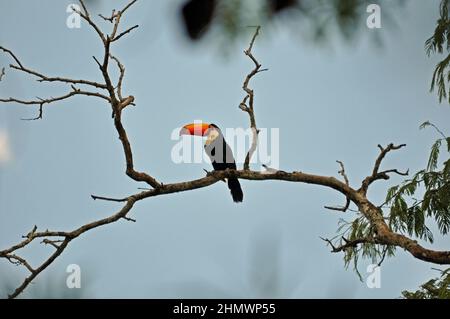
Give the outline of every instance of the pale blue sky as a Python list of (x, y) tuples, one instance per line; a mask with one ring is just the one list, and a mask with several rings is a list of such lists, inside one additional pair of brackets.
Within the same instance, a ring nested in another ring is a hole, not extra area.
[[(24, 296), (44, 290), (48, 282), (62, 290), (66, 289), (64, 273), (67, 265), (75, 263), (82, 266), (84, 297), (282, 297), (290, 298), (335, 297), (391, 298), (399, 296), (402, 290), (415, 288), (437, 273), (430, 268), (434, 265), (422, 262), (401, 251), (383, 264), (381, 289), (368, 289), (351, 270), (345, 270), (341, 255), (331, 253), (319, 236), (333, 237), (339, 217), (354, 218), (352, 211), (342, 214), (325, 210), (323, 206), (343, 203), (344, 199), (334, 191), (314, 186), (290, 183), (241, 181), (245, 196), (243, 204), (233, 203), (223, 182), (198, 190), (148, 199), (137, 204), (131, 215), (138, 223), (120, 222), (92, 231), (73, 241), (67, 250), (36, 282)], [(344, 161), (352, 185), (356, 187), (371, 170), (379, 143), (406, 143), (409, 147), (388, 156), (384, 167), (415, 170), (424, 167), (428, 150), (436, 136), (432, 131), (419, 131), (417, 126), (428, 119), (449, 133), (450, 107), (437, 104), (437, 96), (428, 92), (431, 75), (437, 58), (426, 58), (423, 46), (434, 28), (439, 1), (409, 0), (404, 8), (395, 12), (397, 27), (385, 25), (379, 30), (363, 29), (357, 42), (349, 43), (337, 37), (329, 47), (318, 46), (300, 37), (298, 30), (278, 24), (277, 30), (263, 31), (255, 46), (255, 55), (270, 71), (259, 75), (254, 82), (257, 119), (261, 127), (280, 128), (280, 165), (283, 170), (298, 170), (325, 175), (337, 175), (336, 159)], [(35, 224), (42, 228), (70, 230), (82, 224), (109, 215), (120, 207), (116, 204), (91, 200), (90, 193), (120, 197), (135, 192), (140, 185), (125, 177), (123, 154), (111, 119), (109, 106), (97, 99), (79, 97), (46, 107), (43, 120), (28, 122), (19, 119), (36, 116), (36, 109), (10, 104), (0, 106), (0, 133), (9, 136), (12, 159), (0, 164), (0, 248), (16, 243)], [(173, 142), (169, 137), (174, 128), (197, 119), (213, 122), (222, 127), (248, 127), (248, 118), (237, 106), (242, 98), (241, 83), (251, 65), (242, 53), (251, 30), (241, 28), (248, 35), (223, 54), (214, 38), (195, 46), (183, 38), (177, 20), (177, 1), (139, 1), (127, 14), (122, 26), (139, 24), (140, 28), (114, 46), (113, 53), (121, 58), (126, 67), (125, 94), (135, 95), (137, 106), (125, 111), (123, 119), (133, 146), (136, 168), (148, 172), (165, 183), (198, 178), (204, 175), (205, 164), (174, 164), (170, 157)], [(84, 23), (81, 29), (69, 29), (65, 26), (67, 1), (12, 1), (0, 0), (0, 44), (14, 50), (25, 65), (48, 74), (101, 80), (98, 70), (91, 56), (101, 56), (101, 46), (94, 32)], [(29, 76), (8, 70), (0, 86), (0, 95), (28, 98), (65, 93), (66, 87), (37, 83)], [(17, 268), (0, 260), (0, 282), (18, 283), (24, 274)], [(375, 184), (369, 194), (374, 203), (381, 203), (389, 186), (402, 180), (396, 177), (391, 180)], [(51, 252), (51, 248), (36, 244), (25, 251), (34, 263)], [(93, 10), (105, 13), (110, 12), (111, 2), (103, 1)], [(448, 239), (437, 238), (434, 248), (448, 249)], [(384, 45), (378, 48), (373, 42), (373, 32), (379, 32)], [(0, 67), (11, 62), (2, 53)], [(261, 284), (268, 278), (277, 278), (272, 282)]]

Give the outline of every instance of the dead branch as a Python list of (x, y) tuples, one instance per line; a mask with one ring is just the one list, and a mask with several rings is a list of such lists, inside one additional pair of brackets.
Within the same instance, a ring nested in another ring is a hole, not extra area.
[[(104, 79), (107, 91), (109, 92), (110, 102), (114, 118), (114, 123), (124, 150), (126, 162), (126, 174), (135, 181), (140, 181), (148, 183), (152, 187), (157, 188), (162, 185), (153, 177), (143, 172), (139, 172), (134, 169), (132, 149), (126, 133), (126, 131), (121, 122), (122, 110), (128, 105), (132, 104), (134, 101), (134, 96), (129, 96), (125, 98), (121, 98), (122, 83), (124, 76), (124, 68), (121, 69), (119, 60), (116, 58), (114, 59), (118, 65), (121, 75), (119, 79), (119, 83), (115, 86), (113, 84), (108, 71), (109, 61), (111, 59), (110, 48), (112, 43), (116, 37), (117, 32), (122, 14), (136, 2), (136, 0), (132, 1), (121, 10), (114, 13), (113, 18), (113, 29), (110, 34), (105, 36), (100, 30), (98, 26), (91, 19), (83, 0), (80, 0), (84, 12), (79, 12), (80, 16), (92, 26), (99, 36), (103, 43), (104, 47), (104, 52), (103, 63), (101, 63), (94, 57), (98, 65)], [(116, 95), (116, 87), (119, 93)]]
[(398, 170), (394, 169), (382, 171), (380, 173), (379, 169), (382, 162), (385, 157), (390, 151), (399, 149), (406, 146), (406, 144), (395, 145), (391, 143), (384, 149), (379, 143), (378, 148), (380, 149), (380, 153), (377, 158), (375, 162), (372, 174), (364, 179), (360, 190), (365, 194), (368, 188), (374, 181), (382, 179), (387, 180), (390, 178), (389, 173), (395, 173), (403, 176), (408, 175), (408, 171), (404, 173), (398, 171)]
[(57, 243), (61, 243), (64, 241), (62, 240), (51, 240), (47, 238), (45, 238), (40, 242), (46, 245), (48, 245), (48, 244), (52, 246), (57, 249), (59, 248), (59, 244)]
[(376, 243), (376, 240), (373, 238), (361, 238), (353, 240), (349, 240), (343, 237), (342, 236), (342, 241), (345, 243), (338, 246), (335, 246), (332, 241), (326, 238), (319, 237), (324, 241), (327, 242), (328, 245), (332, 248), (331, 252), (335, 253), (347, 250), (347, 249), (356, 247), (360, 244), (367, 243)]
[[(351, 202), (349, 197), (346, 197), (346, 202), (344, 206), (343, 207), (325, 206), (323, 207), (330, 210), (332, 210), (346, 212), (350, 205), (350, 201)], [(343, 162), (337, 160), (336, 162), (339, 164), (341, 168), (338, 172), (344, 179), (346, 185), (349, 185), (349, 181), (345, 171), (345, 168)]]
[(252, 52), (252, 50), (255, 40), (259, 33), (261, 26), (256, 26), (255, 32), (250, 42), (248, 49), (244, 50), (244, 54), (252, 60), (255, 65), (254, 69), (247, 75), (245, 79), (242, 87), (246, 94), (239, 106), (240, 109), (245, 112), (249, 115), (250, 123), (250, 127), (252, 131), (252, 142), (249, 150), (246, 156), (244, 163), (244, 169), (249, 171), (249, 165), (251, 158), (256, 150), (257, 145), (258, 141), (258, 137), (259, 131), (257, 127), (256, 122), (254, 111), (254, 92), (248, 85), (253, 76), (260, 72), (268, 70), (266, 69), (261, 69), (261, 64), (257, 61)]
[[(20, 71), (36, 76), (39, 82), (59, 82), (71, 85), (72, 91), (64, 95), (43, 99), (27, 100), (10, 97), (0, 99), (4, 103), (16, 103), (26, 105), (39, 105), (39, 113), (37, 117), (27, 120), (42, 119), (44, 105), (64, 100), (76, 95), (96, 96), (105, 100), (111, 105), (114, 115), (114, 122), (123, 146), (126, 162), (126, 174), (134, 180), (147, 182), (151, 186), (156, 188), (162, 185), (148, 174), (134, 170), (131, 147), (125, 130), (121, 122), (121, 112), (126, 106), (134, 104), (134, 96), (122, 97), (122, 87), (125, 69), (118, 59), (110, 54), (111, 43), (118, 40), (136, 28), (137, 26), (132, 27), (118, 34), (120, 19), (123, 13), (134, 4), (136, 0), (130, 2), (121, 10), (113, 13), (111, 20), (113, 27), (111, 34), (104, 34), (92, 19), (84, 2), (80, 0), (83, 11), (74, 10), (96, 31), (104, 46), (104, 55), (102, 63), (95, 59), (103, 75), (104, 84), (88, 80), (82, 80), (63, 77), (51, 77), (26, 67), (11, 50), (0, 46), (0, 50), (6, 53), (14, 60), (15, 64), (10, 65), (11, 69)], [(9, 296), (13, 298), (18, 296), (32, 281), (38, 275), (52, 263), (65, 249), (70, 241), (89, 230), (121, 219), (134, 220), (125, 216), (134, 204), (134, 199), (114, 200), (110, 198), (93, 196), (94, 199), (98, 199), (118, 201), (126, 201), (126, 205), (116, 214), (108, 218), (92, 222), (70, 232), (54, 231), (37, 232), (35, 226), (23, 241), (7, 249), (0, 251), (0, 256), (14, 261), (18, 264), (23, 265), (29, 270), (30, 274), (16, 290)], [(38, 267), (34, 269), (27, 262), (16, 255), (10, 255), (15, 251), (23, 248), (37, 238), (42, 238), (42, 243), (52, 245), (56, 250), (49, 258)], [(116, 62), (120, 73), (117, 85), (113, 85), (108, 68), (110, 58)], [(93, 87), (107, 91), (108, 96), (98, 92), (93, 92), (76, 88), (77, 84)], [(51, 237), (61, 238), (55, 240)]]
[(27, 73), (34, 76), (39, 77), (37, 81), (42, 82), (57, 82), (71, 84), (80, 84), (90, 86), (101, 89), (106, 89), (106, 85), (93, 81), (78, 79), (73, 79), (61, 77), (51, 77), (25, 67), (23, 65), (18, 58), (14, 55), (12, 51), (4, 47), (0, 46), (0, 50), (10, 55), (16, 63), (17, 65), (10, 64), (10, 68)]
[(11, 98), (3, 99), (0, 98), (0, 102), (7, 103), (16, 103), (26, 105), (39, 105), (39, 112), (37, 117), (23, 120), (33, 120), (42, 119), (43, 113), (43, 107), (45, 104), (49, 104), (60, 101), (65, 100), (73, 96), (78, 95), (92, 96), (101, 98), (109, 102), (110, 100), (108, 97), (97, 92), (81, 91), (83, 90), (79, 89), (72, 85), (72, 91), (64, 95), (57, 97), (52, 97), (44, 99), (38, 97), (37, 100), (25, 100), (9, 97)]
[(0, 73), (0, 81), (1, 81), (5, 74), (5, 69), (3, 66)]
[(133, 30), (139, 27), (139, 25), (135, 25), (122, 32), (118, 35), (116, 36), (111, 40), (112, 42), (115, 41), (119, 40), (121, 37), (129, 33)]
[[(24, 265), (28, 270), (30, 274), (26, 277), (20, 286), (16, 288), (12, 294), (8, 296), (11, 299), (16, 297), (23, 292), (32, 281), (53, 262), (56, 258), (60, 256), (67, 247), (70, 242), (82, 234), (92, 229), (115, 222), (120, 219), (126, 217), (127, 214), (131, 209), (136, 201), (130, 198), (124, 207), (115, 214), (109, 217), (86, 224), (70, 232), (49, 231), (37, 232), (36, 226), (34, 226), (33, 230), (25, 236), (26, 239), (20, 243), (8, 249), (0, 251), (0, 257), (6, 258), (9, 260), (16, 260), (18, 265)], [(42, 242), (45, 243), (52, 243), (52, 246), (56, 248), (55, 252), (38, 267), (34, 268), (23, 259), (11, 253), (26, 246), (37, 238), (44, 238)], [(48, 239), (52, 237), (64, 238), (56, 241)]]
[(101, 196), (91, 195), (91, 198), (94, 200), (102, 200), (106, 201), (121, 202), (125, 202), (129, 199), (127, 198), (115, 198), (105, 197)]
[(110, 58), (114, 60), (115, 61), (120, 72), (119, 81), (118, 79), (117, 88), (117, 93), (119, 100), (123, 101), (122, 94), (122, 84), (125, 73), (125, 68), (118, 58), (110, 54)]

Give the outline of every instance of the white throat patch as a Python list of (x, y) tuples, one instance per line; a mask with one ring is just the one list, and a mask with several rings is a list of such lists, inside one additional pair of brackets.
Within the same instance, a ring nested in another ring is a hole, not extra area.
[(209, 129), (206, 142), (205, 141), (205, 145), (209, 145), (210, 144), (216, 139), (220, 136), (220, 135), (217, 129), (213, 128)]

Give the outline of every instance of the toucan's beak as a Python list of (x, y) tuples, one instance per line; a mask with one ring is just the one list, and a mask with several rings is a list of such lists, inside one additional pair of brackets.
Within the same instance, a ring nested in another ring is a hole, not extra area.
[(183, 126), (180, 131), (180, 136), (183, 135), (191, 135), (204, 136), (206, 132), (210, 127), (210, 124), (206, 123), (194, 123)]

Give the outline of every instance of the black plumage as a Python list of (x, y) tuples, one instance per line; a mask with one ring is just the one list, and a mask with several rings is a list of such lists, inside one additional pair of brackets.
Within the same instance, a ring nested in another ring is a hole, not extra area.
[[(226, 142), (224, 137), (220, 129), (215, 125), (211, 124), (207, 134), (208, 138), (204, 146), (206, 154), (208, 155), (211, 160), (214, 170), (220, 171), (222, 170), (231, 169), (236, 170), (236, 165), (234, 157), (231, 149)], [(229, 188), (234, 202), (243, 202), (243, 192), (240, 184), (238, 178), (228, 178), (228, 188)]]

